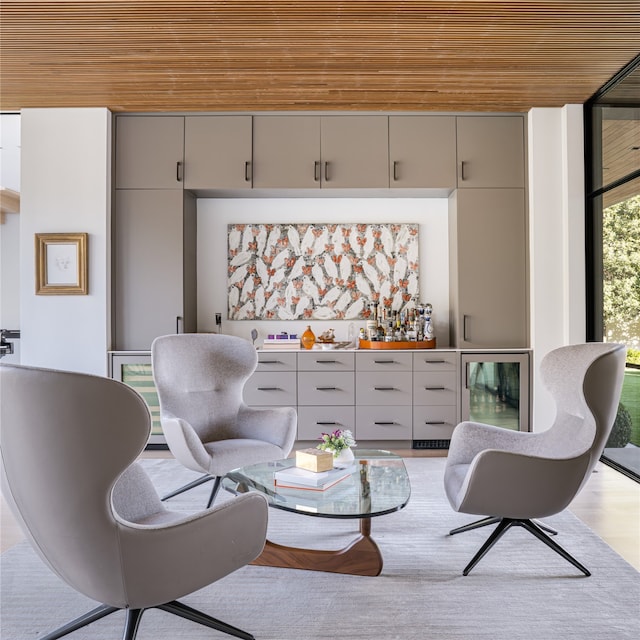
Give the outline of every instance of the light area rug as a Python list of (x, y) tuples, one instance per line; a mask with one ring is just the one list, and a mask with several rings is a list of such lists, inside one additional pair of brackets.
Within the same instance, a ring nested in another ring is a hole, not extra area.
[[(640, 574), (567, 510), (545, 522), (559, 530), (558, 541), (593, 572), (588, 578), (521, 528), (511, 529), (466, 578), (460, 572), (491, 531), (487, 528), (448, 537), (449, 529), (471, 521), (469, 516), (452, 512), (441, 487), (445, 458), (411, 458), (406, 461), (412, 484), (412, 498), (404, 510), (372, 520), (372, 534), (384, 557), (384, 569), (379, 577), (362, 577), (264, 567), (247, 566), (212, 585), (182, 599), (187, 604), (254, 634), (258, 640), (334, 640), (343, 638), (369, 640), (511, 640), (530, 637), (546, 640), (619, 640), (637, 638), (640, 627)], [(96, 605), (54, 577), (25, 542), (1, 555), (1, 639), (9, 640), (35, 639)], [(358, 521), (342, 521), (297, 515), (270, 509), (269, 538), (275, 542), (318, 548), (340, 549), (354, 537)], [(138, 640), (209, 639), (231, 637), (157, 610), (144, 613), (138, 634)], [(172, 459), (143, 460), (143, 464), (161, 494), (197, 477)], [(116, 640), (122, 637), (124, 615), (119, 612), (68, 636), (72, 640)], [(196, 510), (205, 505), (211, 485), (207, 483), (166, 503), (179, 510)], [(222, 491), (219, 500), (234, 499)]]

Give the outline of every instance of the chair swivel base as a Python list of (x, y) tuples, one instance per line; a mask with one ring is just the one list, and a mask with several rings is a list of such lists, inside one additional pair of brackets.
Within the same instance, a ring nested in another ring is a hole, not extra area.
[(208, 501), (207, 508), (210, 508), (214, 501), (220, 487), (221, 479), (220, 475), (216, 477), (206, 474), (178, 489), (173, 491), (161, 498), (161, 501), (165, 501), (169, 499), (214, 479), (215, 481)]
[[(255, 640), (253, 635), (214, 618), (177, 601), (174, 601), (154, 607), (233, 636), (247, 640)], [(102, 605), (41, 638), (41, 640), (56, 640), (121, 609), (107, 605)], [(126, 617), (122, 640), (135, 640), (139, 624), (143, 613), (146, 609), (126, 609)]]
[(532, 534), (564, 558), (578, 569), (586, 576), (592, 575), (587, 569), (543, 531), (541, 526), (533, 521), (528, 519), (492, 518), (488, 518), (478, 523), (473, 523), (452, 531), (451, 534), (457, 533), (463, 530), (470, 530), (470, 528), (476, 528), (490, 524), (487, 520), (497, 521), (498, 525), (484, 544), (465, 568), (462, 575), (467, 576), (475, 566), (486, 554), (506, 531), (513, 526), (521, 526)]
[[(448, 535), (453, 535), (472, 530), (500, 522), (501, 518), (490, 516), (480, 520), (461, 526), (450, 531)], [(534, 518), (533, 522), (550, 535), (557, 535), (558, 531)]]

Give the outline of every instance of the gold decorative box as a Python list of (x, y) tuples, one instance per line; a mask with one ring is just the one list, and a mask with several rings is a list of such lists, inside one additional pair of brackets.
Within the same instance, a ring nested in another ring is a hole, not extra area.
[(320, 472), (329, 470), (333, 468), (333, 453), (313, 448), (309, 448), (307, 449), (296, 451), (296, 467), (297, 467), (315, 472)]

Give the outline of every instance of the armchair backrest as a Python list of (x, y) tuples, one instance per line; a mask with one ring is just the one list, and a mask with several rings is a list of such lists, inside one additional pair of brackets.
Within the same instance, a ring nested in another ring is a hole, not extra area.
[(624, 345), (612, 343), (587, 343), (558, 348), (546, 355), (542, 360), (540, 369), (543, 382), (554, 398), (557, 411), (554, 423), (546, 434), (556, 453), (566, 452), (567, 456), (589, 451), (589, 458), (585, 481), (601, 456), (616, 417), (624, 376), (626, 349)]
[(220, 334), (181, 334), (163, 336), (155, 339), (152, 345), (152, 357), (153, 373), (160, 403), (161, 412), (171, 414), (188, 422), (203, 441), (216, 440), (235, 437), (233, 431), (240, 408), (244, 406), (243, 395), (244, 385), (257, 367), (258, 359), (255, 347), (248, 341), (239, 337)]
[(111, 502), (112, 489), (120, 476), (134, 461), (143, 449), (150, 433), (150, 418), (147, 406), (137, 393), (122, 383), (97, 376), (14, 365), (0, 364), (0, 439), (2, 492), (17, 519), (36, 550), (55, 573), (79, 591), (99, 601), (105, 601), (105, 594), (119, 594), (124, 590), (120, 564), (117, 525)]

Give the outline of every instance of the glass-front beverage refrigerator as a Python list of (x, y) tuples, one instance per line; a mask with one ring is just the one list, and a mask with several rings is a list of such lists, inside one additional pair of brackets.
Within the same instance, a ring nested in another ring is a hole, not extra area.
[(512, 430), (529, 431), (531, 410), (530, 365), (530, 351), (488, 352), (461, 352), (461, 420), (468, 420), (490, 424)]

